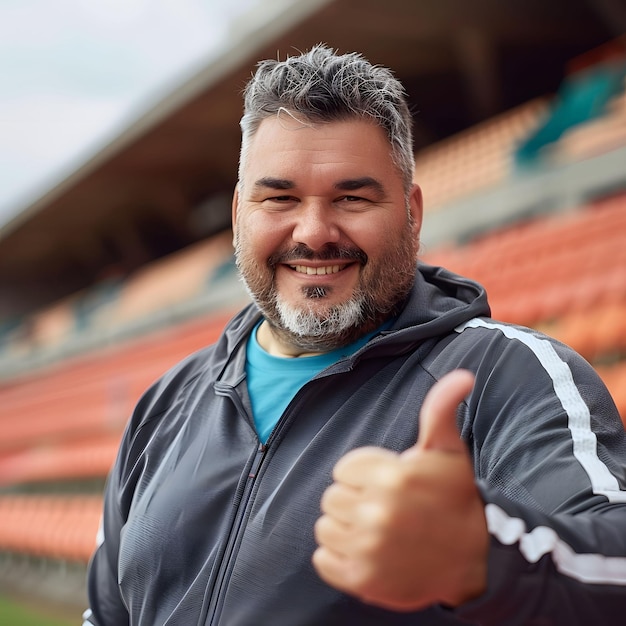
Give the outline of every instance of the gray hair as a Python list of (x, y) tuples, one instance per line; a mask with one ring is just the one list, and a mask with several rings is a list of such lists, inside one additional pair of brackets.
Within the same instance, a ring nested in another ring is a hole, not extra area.
[(370, 119), (383, 128), (390, 142), (392, 160), (400, 171), (407, 196), (411, 188), (415, 165), (412, 138), (412, 120), (403, 86), (387, 68), (373, 65), (357, 52), (339, 55), (329, 48), (321, 44), (298, 56), (288, 57), (283, 61), (273, 60), (261, 61), (244, 91), (244, 114), (241, 120), (242, 140), (239, 167), (239, 180), (241, 184), (250, 142), (263, 120), (284, 111), (301, 120), (312, 122), (339, 121), (352, 118)]

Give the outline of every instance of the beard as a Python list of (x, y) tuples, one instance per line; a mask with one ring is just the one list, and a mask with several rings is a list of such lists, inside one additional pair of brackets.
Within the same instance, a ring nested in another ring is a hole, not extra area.
[[(235, 256), (240, 275), (248, 292), (267, 320), (273, 333), (279, 340), (306, 352), (327, 352), (352, 343), (380, 326), (383, 322), (399, 313), (414, 281), (417, 261), (417, 245), (410, 223), (403, 229), (399, 241), (388, 242), (386, 252), (375, 262), (370, 260), (361, 248), (329, 244), (316, 252), (302, 244), (271, 256), (264, 267), (260, 267), (247, 251), (249, 248), (238, 230), (235, 237)], [(332, 286), (302, 287), (303, 302), (296, 305), (286, 302), (275, 287), (275, 266), (294, 260), (329, 261), (349, 260), (360, 264), (359, 280), (350, 298), (343, 302), (325, 305), (324, 301), (332, 292)]]

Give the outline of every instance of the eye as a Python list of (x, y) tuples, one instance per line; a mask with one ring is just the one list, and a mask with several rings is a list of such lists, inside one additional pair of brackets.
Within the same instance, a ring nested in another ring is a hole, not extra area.
[(292, 196), (286, 195), (282, 195), (280, 196), (273, 196), (265, 199), (266, 202), (275, 202), (279, 203), (290, 202), (294, 201), (296, 199)]
[(365, 197), (353, 195), (346, 195), (338, 198), (335, 202), (338, 207), (342, 207), (346, 210), (355, 211), (368, 210), (372, 205), (372, 201)]
[(265, 211), (286, 211), (298, 206), (298, 198), (291, 195), (278, 195), (264, 198), (261, 203)]

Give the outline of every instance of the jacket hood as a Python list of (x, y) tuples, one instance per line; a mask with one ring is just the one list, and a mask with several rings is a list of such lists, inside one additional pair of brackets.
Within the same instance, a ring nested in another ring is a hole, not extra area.
[[(441, 267), (433, 266), (420, 262), (413, 286), (402, 311), (396, 321), (390, 329), (381, 333), (386, 339), (380, 346), (384, 352), (398, 353), (413, 349), (416, 343), (421, 343), (426, 340), (447, 335), (461, 324), (475, 317), (489, 317), (491, 313), (484, 287), (478, 283)], [(380, 349), (376, 356), (381, 356)]]
[(476, 282), (456, 274), (444, 268), (420, 263), (414, 284), (404, 308), (393, 328), (419, 327), (423, 330), (433, 328), (437, 335), (451, 331), (461, 323), (478, 316), (490, 316), (491, 312), (484, 287)]

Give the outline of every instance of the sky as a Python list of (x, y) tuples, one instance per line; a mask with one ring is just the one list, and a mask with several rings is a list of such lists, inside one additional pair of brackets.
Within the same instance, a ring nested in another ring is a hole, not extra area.
[(19, 209), (72, 171), (88, 156), (104, 145), (140, 114), (218, 52), (227, 40), (229, 23), (258, 0), (53, 0), (0, 0), (0, 228), (14, 217)]

